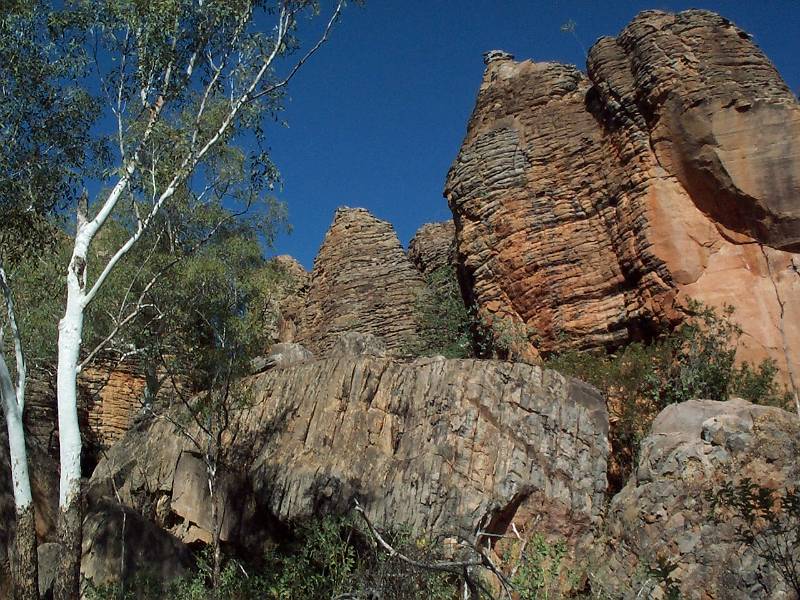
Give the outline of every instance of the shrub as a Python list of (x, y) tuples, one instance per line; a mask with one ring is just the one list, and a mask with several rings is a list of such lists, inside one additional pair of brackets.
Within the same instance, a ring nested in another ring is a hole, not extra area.
[(745, 478), (737, 483), (729, 481), (707, 496), (716, 521), (730, 522), (732, 517), (735, 523), (737, 540), (745, 545), (779, 573), (786, 585), (800, 597), (800, 492), (796, 489), (771, 489)]
[(472, 335), (471, 330), (474, 321), (473, 316), (464, 304), (454, 269), (450, 266), (445, 266), (432, 271), (426, 278), (427, 287), (419, 295), (415, 303), (419, 328), (419, 341), (412, 344), (406, 349), (408, 353), (415, 356), (440, 354), (448, 358), (464, 358), (472, 355)]

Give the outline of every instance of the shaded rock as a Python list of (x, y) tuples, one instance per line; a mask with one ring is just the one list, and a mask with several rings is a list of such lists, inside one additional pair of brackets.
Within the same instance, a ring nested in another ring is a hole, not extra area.
[[(244, 381), (256, 403), (234, 414), (235, 446), (229, 448), (232, 458), (221, 504), (234, 519), (225, 526), (227, 540), (256, 549), (274, 522), (289, 523), (315, 515), (349, 511), (357, 497), (380, 528), (407, 525), (414, 533), (443, 532), (471, 537), (480, 525), (490, 532), (503, 533), (513, 521), (520, 529), (535, 522), (538, 531), (566, 537), (573, 544), (590, 545), (603, 510), (606, 475), (608, 417), (603, 400), (593, 388), (536, 366), (490, 361), (423, 359), (407, 364), (387, 358), (338, 356), (259, 374)], [(124, 502), (145, 513), (161, 505), (161, 521), (179, 535), (189, 521), (201, 529), (207, 526), (210, 508), (202, 500), (203, 478), (182, 475), (190, 466), (185, 455), (194, 449), (166, 420), (156, 420), (133, 430), (107, 453), (90, 480), (90, 495), (94, 498), (110, 495), (112, 477)]]
[(347, 356), (351, 357), (360, 356), (366, 356), (383, 357), (387, 356), (387, 347), (384, 341), (375, 335), (356, 332), (348, 332), (339, 337), (330, 353), (334, 356)]
[(396, 352), (405, 346), (416, 335), (417, 327), (413, 309), (416, 296), (424, 285), (420, 275), (409, 261), (391, 225), (374, 217), (365, 209), (339, 208), (314, 263), (302, 326), (298, 340), (318, 355), (325, 355), (332, 347), (341, 334), (348, 331), (373, 334), (385, 340), (389, 352)]
[(539, 351), (616, 347), (679, 324), (687, 297), (720, 309), (725, 303), (735, 306), (735, 318), (744, 328), (739, 360), (775, 359), (785, 383), (797, 390), (800, 376), (800, 258), (795, 252), (800, 234), (800, 158), (794, 146), (800, 137), (800, 106), (766, 57), (739, 28), (713, 13), (695, 10), (677, 14), (649, 11), (642, 13), (616, 38), (599, 39), (588, 56), (588, 77), (571, 66), (552, 63), (515, 62), (504, 56), (488, 62), (464, 143), (448, 174), (445, 194), (454, 215), (462, 287), (469, 292), (481, 312), (530, 327), (529, 344)]
[(606, 521), (608, 541), (598, 552), (596, 583), (623, 597), (633, 597), (643, 589), (649, 595), (657, 581), (640, 576), (661, 562), (670, 565), (670, 575), (680, 589), (681, 597), (689, 599), (766, 598), (795, 598), (776, 570), (774, 561), (765, 561), (736, 535), (737, 518), (716, 520), (707, 495), (727, 483), (737, 484), (747, 478), (770, 489), (795, 488), (800, 484), (800, 467), (797, 458), (800, 447), (800, 420), (794, 415), (773, 407), (758, 406), (739, 399), (725, 402), (695, 400), (667, 407), (654, 422), (651, 432), (642, 445), (638, 468), (624, 489), (612, 500)]
[(52, 598), (53, 588), (61, 555), (61, 544), (53, 542), (41, 544), (37, 547), (38, 564), (38, 583), (41, 598)]
[(98, 586), (126, 581), (131, 582), (134, 578), (148, 576), (161, 583), (166, 583), (186, 574), (192, 565), (191, 553), (183, 543), (131, 509), (107, 500), (95, 506), (84, 519), (81, 567), (82, 591), (84, 595), (91, 586)]
[(442, 267), (456, 264), (455, 247), (455, 226), (452, 220), (442, 222), (425, 224), (417, 232), (409, 243), (408, 254), (410, 260), (424, 276)]
[(312, 360), (314, 357), (312, 353), (300, 344), (287, 342), (273, 345), (266, 356), (254, 358), (251, 364), (252, 372), (257, 373), (270, 368), (279, 367), (285, 367)]

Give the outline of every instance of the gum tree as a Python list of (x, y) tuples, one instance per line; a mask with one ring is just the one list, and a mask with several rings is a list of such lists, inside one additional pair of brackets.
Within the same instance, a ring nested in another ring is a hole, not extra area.
[[(77, 377), (87, 354), (84, 342), (91, 305), (98, 300), (113, 274), (158, 223), (169, 223), (169, 217), (211, 202), (241, 203), (245, 208), (275, 181), (275, 171), (263, 146), (265, 121), (277, 118), (285, 88), (304, 63), (324, 44), (343, 7), (345, 0), (337, 0), (324, 6), (313, 0), (167, 0), (160, 2), (72, 0), (55, 10), (42, 10), (44, 17), (32, 25), (34, 32), (47, 31), (66, 56), (76, 57), (69, 64), (73, 71), (52, 79), (72, 85), (87, 101), (74, 123), (94, 125), (90, 132), (111, 131), (110, 135), (93, 135), (75, 156), (63, 184), (55, 187), (53, 196), (74, 207), (66, 281), (65, 299), (58, 326), (56, 383), (58, 412), (60, 472), (58, 538), (62, 546), (54, 593), (56, 600), (76, 598), (78, 593), (81, 543), (81, 439), (78, 421)], [(249, 174), (247, 186), (232, 194), (221, 150), (238, 144), (243, 171)], [(110, 223), (122, 224), (125, 235), (103, 254), (94, 250)], [(300, 47), (300, 25), (308, 25), (313, 44)], [(134, 303), (125, 324), (146, 308), (146, 303)], [(114, 328), (89, 355), (113, 341)], [(317, 16), (324, 7), (329, 12), (319, 25), (307, 18)], [(144, 287), (155, 286), (167, 271), (161, 270)], [(18, 380), (24, 382), (24, 360), (17, 360)], [(69, 195), (82, 188), (90, 189), (71, 204)], [(16, 403), (21, 424), (22, 404), (17, 396)], [(96, 149), (88, 162), (85, 148)]]

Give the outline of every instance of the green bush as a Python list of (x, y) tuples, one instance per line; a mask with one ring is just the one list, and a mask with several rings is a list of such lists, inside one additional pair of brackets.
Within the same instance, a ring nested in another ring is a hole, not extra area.
[[(453, 600), (458, 583), (448, 574), (417, 569), (376, 548), (369, 535), (352, 516), (316, 519), (294, 531), (289, 543), (271, 548), (257, 565), (250, 565), (229, 557), (223, 568), (219, 589), (211, 590), (213, 563), (210, 551), (199, 553), (195, 570), (188, 576), (170, 583), (158, 582), (146, 577), (138, 577), (123, 589), (119, 584), (100, 586), (89, 591), (87, 600), (154, 600), (165, 598), (172, 600), (315, 600), (380, 598), (384, 600), (408, 600), (422, 598), (433, 600)], [(412, 539), (408, 534), (394, 532), (386, 536), (393, 546), (410, 557), (431, 562), (440, 558), (438, 545)]]
[(454, 268), (450, 266), (445, 266), (432, 271), (426, 278), (427, 285), (416, 299), (415, 306), (419, 327), (418, 340), (407, 347), (407, 353), (414, 356), (431, 355), (442, 355), (448, 358), (465, 358), (472, 355), (472, 332), (473, 318), (463, 301)]
[(413, 356), (443, 355), (447, 358), (470, 358), (475, 357), (508, 359), (522, 354), (536, 334), (526, 324), (494, 315), (479, 314), (474, 307), (467, 307), (463, 301), (455, 270), (451, 265), (433, 270), (426, 278), (426, 286), (416, 299), (415, 308), (419, 326), (418, 340), (407, 347), (406, 352)]

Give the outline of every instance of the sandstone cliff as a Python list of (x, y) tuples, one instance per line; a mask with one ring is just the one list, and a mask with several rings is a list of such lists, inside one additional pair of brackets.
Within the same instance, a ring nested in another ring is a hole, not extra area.
[(342, 333), (349, 331), (374, 334), (384, 339), (390, 352), (400, 350), (417, 332), (413, 303), (425, 283), (409, 261), (391, 225), (374, 217), (367, 210), (355, 208), (339, 208), (315, 260), (310, 280), (302, 324), (297, 340), (319, 355), (325, 354)]
[[(444, 532), (473, 538), (477, 529), (502, 534), (512, 521), (521, 529), (536, 522), (537, 531), (563, 536), (573, 543), (590, 544), (605, 502), (608, 419), (603, 400), (593, 388), (538, 367), (492, 361), (421, 359), (409, 364), (388, 358), (339, 355), (330, 358), (269, 371), (246, 380), (255, 402), (252, 407), (238, 413), (231, 431), (235, 432), (234, 464), (226, 470), (223, 539), (252, 547), (262, 543), (271, 518), (287, 524), (314, 515), (351, 510), (354, 497), (359, 499), (377, 525), (394, 528), (405, 523), (415, 532)], [(133, 429), (100, 461), (90, 481), (90, 495), (96, 499), (119, 493), (124, 503), (148, 514), (186, 542), (209, 539), (210, 509), (204, 468), (193, 447), (166, 418)]]
[(800, 380), (800, 257), (796, 252), (800, 238), (800, 106), (769, 61), (744, 32), (714, 13), (694, 10), (673, 15), (655, 11), (642, 12), (617, 38), (601, 38), (589, 53), (588, 76), (568, 65), (514, 61), (501, 51), (487, 55), (487, 67), (463, 146), (449, 173), (445, 193), (454, 215), (464, 285), (482, 311), (528, 325), (538, 350), (614, 347), (679, 323), (685, 298), (691, 297), (713, 306), (732, 304), (744, 332), (740, 358), (759, 362), (768, 356), (776, 361), (787, 384), (796, 389)]

